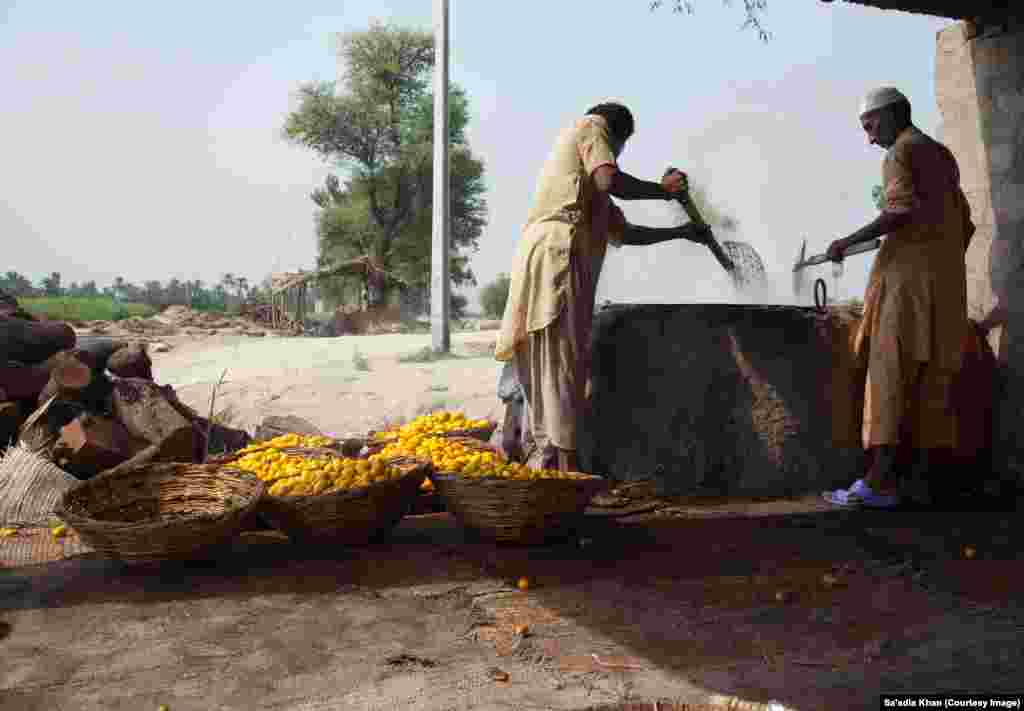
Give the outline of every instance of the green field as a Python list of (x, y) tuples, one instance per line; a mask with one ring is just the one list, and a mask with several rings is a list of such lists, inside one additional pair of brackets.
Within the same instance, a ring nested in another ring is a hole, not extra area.
[(148, 317), (156, 314), (156, 310), (148, 305), (133, 303), (117, 303), (112, 299), (104, 297), (31, 297), (18, 299), (22, 307), (37, 317), (56, 320), (85, 321), (94, 321), (98, 320), (113, 321), (135, 316)]

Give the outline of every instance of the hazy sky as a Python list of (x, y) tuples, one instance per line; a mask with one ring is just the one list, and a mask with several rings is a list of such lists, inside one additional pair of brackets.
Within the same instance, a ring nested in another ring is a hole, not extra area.
[[(271, 271), (313, 267), (316, 254), (310, 190), (321, 184), (329, 169), (314, 154), (282, 142), (278, 134), (299, 81), (335, 79), (334, 33), (365, 29), (373, 18), (430, 29), (432, 0), (241, 3), (54, 2), (6, 2), (0, 38), (0, 85), (5, 93), (0, 125), (4, 168), (0, 175), (0, 225), (6, 265), (35, 279), (59, 270), (65, 283), (94, 279), (104, 286), (120, 275), (133, 282), (174, 277), (215, 281), (228, 271), (257, 283)], [(487, 165), (490, 219), (472, 264), (481, 286), (509, 267), (539, 169), (559, 128), (602, 99), (622, 99), (637, 115), (637, 132), (619, 161), (624, 170), (653, 180), (671, 163), (708, 186), (713, 200), (740, 219), (741, 237), (755, 246), (775, 279), (778, 293), (759, 300), (786, 303), (792, 263), (803, 237), (815, 253), (875, 216), (869, 190), (879, 179), (882, 151), (867, 145), (855, 115), (861, 93), (878, 84), (898, 85), (912, 98), (917, 125), (934, 135), (939, 125), (933, 86), (935, 35), (949, 20), (808, 0), (771, 0), (764, 20), (775, 36), (767, 46), (750, 31), (739, 31), (743, 4), (701, 0), (694, 16), (648, 11), (649, 0), (528, 2), (451, 1), (452, 79), (468, 90), (473, 113), (468, 140)], [(672, 243), (651, 248), (623, 248), (607, 261), (598, 297), (634, 301), (735, 301), (715, 260), (700, 246)], [(674, 217), (663, 203), (622, 204), (632, 222), (669, 225)], [(850, 259), (841, 285), (848, 296), (863, 291), (870, 256)]]

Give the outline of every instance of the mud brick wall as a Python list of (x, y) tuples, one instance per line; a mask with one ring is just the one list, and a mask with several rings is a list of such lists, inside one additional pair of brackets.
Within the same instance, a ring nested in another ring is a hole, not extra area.
[(997, 28), (958, 23), (938, 33), (936, 56), (936, 93), (943, 121), (939, 137), (950, 147), (960, 164), (962, 181), (978, 230), (967, 256), (969, 312), (972, 319), (986, 316), (997, 302), (1009, 309), (1007, 326), (995, 330), (990, 339), (1000, 361), (1001, 396), (995, 408), (994, 467), (1005, 478), (1024, 483), (1024, 28), (1018, 20)]
[(834, 313), (825, 318), (806, 308), (726, 305), (621, 305), (603, 309), (595, 318), (592, 415), (584, 420), (579, 450), (584, 470), (622, 480), (655, 479), (664, 494), (775, 495), (804, 493), (847, 485), (864, 470), (858, 432), (862, 407), (858, 394), (849, 343), (852, 321)]

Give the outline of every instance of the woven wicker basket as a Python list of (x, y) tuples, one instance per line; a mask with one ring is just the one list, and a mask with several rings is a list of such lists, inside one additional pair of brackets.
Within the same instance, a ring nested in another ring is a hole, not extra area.
[(81, 483), (78, 479), (19, 442), (0, 456), (0, 527), (24, 525), (29, 526), (45, 525), (51, 518), (54, 509), (63, 494)]
[(540, 479), (527, 481), (492, 478), (468, 479), (455, 474), (441, 472), (431, 475), (434, 486), (444, 500), (447, 508), (464, 527), (483, 538), (499, 542), (531, 544), (541, 543), (568, 535), (574, 530), (591, 498), (608, 486), (607, 480), (597, 477), (581, 480)]
[(252, 474), (216, 465), (161, 463), (141, 467), (109, 476), (102, 474), (80, 484), (62, 496), (54, 514), (78, 533), (81, 539), (100, 554), (131, 563), (137, 563), (196, 558), (226, 545), (240, 530), (242, 520), (257, 504), (265, 490), (265, 484)]
[(389, 460), (387, 464), (400, 467), (404, 473), (400, 479), (378, 483), (361, 489), (302, 496), (264, 496), (256, 510), (261, 517), (296, 541), (305, 542), (323, 541), (341, 544), (355, 545), (367, 543), (389, 532), (411, 508), (417, 496), (420, 485), (431, 472), (429, 461), (407, 457)]

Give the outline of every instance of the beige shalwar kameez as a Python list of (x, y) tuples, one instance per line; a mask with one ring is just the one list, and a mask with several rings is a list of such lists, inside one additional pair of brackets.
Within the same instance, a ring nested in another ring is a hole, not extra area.
[(584, 404), (590, 365), (589, 343), (597, 284), (609, 241), (620, 246), (626, 219), (606, 194), (596, 191), (592, 173), (601, 165), (617, 165), (604, 118), (589, 115), (561, 133), (541, 172), (529, 215), (519, 243), (507, 304), (496, 346), (495, 358), (500, 361), (513, 360), (529, 406), (533, 441), (542, 452), (551, 447), (571, 451), (577, 448), (577, 419)]
[(918, 449), (956, 447), (956, 419), (950, 402), (950, 386), (961, 365), (963, 343), (967, 328), (965, 248), (974, 230), (967, 201), (959, 185), (959, 173), (955, 159), (946, 147), (911, 126), (902, 132), (887, 153), (883, 166), (885, 212), (897, 213), (914, 210), (914, 223), (887, 236), (876, 258), (865, 295), (864, 315), (855, 342), (856, 354), (867, 370), (862, 442), (866, 448), (907, 443)]

